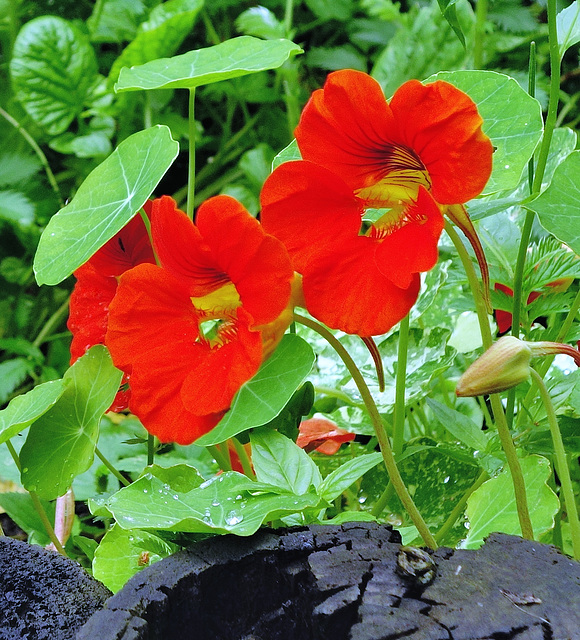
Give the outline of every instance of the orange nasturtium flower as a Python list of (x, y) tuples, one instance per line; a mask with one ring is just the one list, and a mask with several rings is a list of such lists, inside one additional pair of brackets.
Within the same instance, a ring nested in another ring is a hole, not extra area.
[(437, 243), (444, 225), (441, 209), (449, 212), (481, 193), (491, 173), (493, 145), (481, 130), (482, 120), (473, 101), (466, 94), (442, 80), (425, 86), (414, 79), (403, 84), (388, 103), (379, 84), (364, 72), (345, 70), (331, 73), (322, 89), (315, 91), (303, 111), (295, 135), (303, 160), (281, 164), (268, 178), (261, 193), (262, 221), (267, 232), (279, 237), (287, 247), (295, 270), (303, 276), (303, 289), (307, 310), (329, 327), (366, 337), (385, 333), (408, 313), (420, 291), (420, 273), (431, 269), (437, 261)]
[[(140, 216), (136, 216), (84, 264), (74, 272), (77, 281), (71, 295), (68, 327), (73, 336), (71, 344), (71, 365), (95, 344), (104, 344), (109, 314), (109, 306), (117, 290), (117, 278), (127, 270), (141, 263), (155, 263), (154, 254), (145, 225)], [(130, 392), (127, 387), (128, 377), (124, 375), (121, 387), (109, 410), (118, 411), (126, 409), (129, 403)], [(152, 204), (149, 200), (144, 206), (145, 213), (150, 216)]]
[(355, 434), (339, 427), (333, 422), (325, 418), (319, 418), (315, 417), (302, 421), (299, 427), (299, 433), (296, 444), (307, 452), (315, 450), (326, 455), (334, 455), (340, 448), (343, 443), (355, 440)]
[[(131, 399), (129, 407), (141, 420), (147, 430), (161, 440), (189, 444), (209, 430), (223, 417), (239, 387), (256, 373), (265, 355), (262, 333), (285, 312), (290, 300), (293, 273), (287, 253), (280, 240), (266, 234), (259, 223), (235, 200), (227, 196), (214, 196), (199, 207), (195, 224), (166, 196), (153, 202), (151, 229), (154, 247), (161, 266), (143, 263), (123, 273), (109, 311), (108, 326), (105, 341), (116, 366), (130, 376)], [(278, 341), (286, 328), (278, 326)], [(272, 337), (268, 335), (268, 354), (271, 350)]]

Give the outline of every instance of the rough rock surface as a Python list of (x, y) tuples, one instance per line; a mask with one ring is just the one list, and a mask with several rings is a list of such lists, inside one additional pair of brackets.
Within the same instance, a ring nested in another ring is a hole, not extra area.
[(100, 609), (111, 594), (109, 590), (90, 576), (76, 563), (53, 552), (16, 540), (0, 536), (0, 640), (66, 640), (74, 638), (77, 631), (96, 610)]
[(77, 640), (194, 640), (397, 640), (580, 640), (580, 565), (557, 552), (554, 548), (501, 534), (492, 534), (482, 549), (475, 551), (440, 549), (431, 556), (437, 565), (437, 576), (427, 587), (396, 569), (400, 543), (398, 535), (385, 526), (355, 522), (339, 527), (316, 526), (279, 532), (262, 531), (251, 538), (223, 537), (207, 540), (151, 566), (135, 576), (78, 632)]

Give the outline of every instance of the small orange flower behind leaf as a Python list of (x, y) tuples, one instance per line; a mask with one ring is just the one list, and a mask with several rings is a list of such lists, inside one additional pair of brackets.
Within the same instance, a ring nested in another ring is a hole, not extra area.
[(146, 429), (161, 440), (189, 444), (214, 427), (229, 408), (233, 397), (240, 387), (256, 373), (265, 355), (260, 328), (274, 322), (285, 310), (290, 299), (293, 274), (286, 251), (280, 241), (266, 234), (259, 223), (235, 200), (227, 196), (215, 196), (200, 206), (195, 225), (170, 197), (165, 196), (153, 203), (151, 222), (153, 242), (161, 265), (141, 264), (121, 275), (116, 295), (110, 306), (106, 342), (116, 366), (130, 374), (131, 397), (130, 408), (142, 421)]
[(314, 450), (329, 455), (335, 454), (343, 443), (353, 441), (356, 435), (347, 431), (339, 427), (331, 421), (324, 418), (312, 418), (301, 422), (299, 429), (299, 435), (297, 441), (298, 446), (309, 452)]
[(472, 99), (445, 81), (426, 85), (410, 80), (387, 103), (379, 84), (366, 74), (348, 69), (330, 74), (323, 89), (315, 91), (304, 110), (295, 133), (303, 161), (282, 163), (266, 181), (261, 195), (263, 224), (268, 232), (280, 238), (287, 247), (295, 270), (303, 276), (304, 299), (309, 312), (330, 327), (365, 337), (386, 333), (409, 312), (419, 293), (421, 272), (429, 271), (438, 260), (437, 244), (444, 225), (440, 206), (463, 203), (481, 193), (491, 173), (493, 145), (481, 130), (482, 120)]

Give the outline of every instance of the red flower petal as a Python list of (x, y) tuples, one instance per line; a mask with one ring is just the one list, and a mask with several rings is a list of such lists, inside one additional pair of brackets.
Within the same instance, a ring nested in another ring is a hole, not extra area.
[[(109, 241), (90, 258), (89, 262), (100, 274), (107, 276), (117, 276), (140, 263), (156, 263), (147, 231), (141, 215), (137, 214)], [(149, 200), (143, 207), (149, 216), (152, 204)]]
[(436, 201), (442, 204), (464, 203), (480, 194), (483, 190), (491, 174), (493, 147), (490, 140), (481, 130), (482, 120), (475, 104), (468, 95), (447, 82), (438, 81), (425, 86), (415, 79), (402, 84), (389, 102), (400, 133), (399, 141), (416, 152), (427, 169), (432, 183), (431, 192)]
[(212, 257), (234, 285), (240, 297), (243, 307), (253, 318), (253, 326), (273, 322), (282, 312), (290, 299), (291, 285), (294, 274), (286, 249), (279, 239), (266, 234), (261, 224), (234, 198), (224, 195), (210, 198), (199, 207), (196, 220), (197, 227), (212, 253)]
[(444, 226), (444, 219), (435, 202), (425, 189), (420, 187), (418, 201), (409, 206), (405, 215), (409, 220), (405, 225), (394, 231), (384, 238), (376, 248), (375, 255), (376, 264), (380, 271), (394, 284), (404, 289), (409, 287), (416, 273), (427, 271), (434, 267), (438, 258), (438, 241)]
[(331, 328), (366, 337), (385, 333), (407, 315), (417, 298), (420, 288), (420, 278), (418, 274), (412, 275), (409, 287), (405, 289), (397, 287), (376, 267), (375, 254), (376, 241), (365, 237), (357, 237), (348, 242), (336, 247), (334, 252), (320, 256), (308, 266), (303, 275), (303, 288), (307, 309), (315, 317)]
[(301, 274), (310, 262), (323, 252), (332, 252), (336, 246), (349, 241), (359, 233), (363, 212), (362, 202), (353, 195), (352, 191), (339, 177), (325, 169), (309, 162), (298, 161), (281, 164), (267, 179), (261, 193), (262, 210), (261, 219), (266, 231), (274, 235), (284, 243), (290, 255), (293, 267)]
[(315, 449), (319, 452), (329, 455), (335, 454), (343, 443), (354, 440), (355, 434), (347, 431), (339, 427), (334, 423), (329, 420), (322, 418), (313, 418), (302, 421), (299, 427), (299, 435), (297, 441), (298, 446), (304, 449), (308, 452)]

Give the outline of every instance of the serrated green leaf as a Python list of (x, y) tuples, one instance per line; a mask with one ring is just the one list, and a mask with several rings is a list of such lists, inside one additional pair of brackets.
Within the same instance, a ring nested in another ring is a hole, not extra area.
[(542, 135), (543, 127), (540, 103), (526, 93), (514, 79), (502, 74), (490, 71), (455, 71), (437, 73), (426, 81), (443, 80), (449, 82), (469, 95), (476, 104), (483, 119), (483, 130), (490, 138), (495, 148), (492, 174), (483, 193), (512, 189), (518, 185), (521, 177)]
[(116, 92), (127, 91), (172, 88), (191, 88), (266, 70), (280, 67), (288, 58), (303, 51), (299, 46), (288, 40), (262, 40), (248, 36), (240, 36), (211, 47), (192, 51), (169, 59), (158, 59), (134, 68), (122, 70), (115, 88)]
[(252, 460), (258, 481), (275, 486), (285, 491), (299, 495), (307, 493), (312, 485), (317, 488), (322, 480), (318, 467), (305, 451), (288, 438), (277, 431), (266, 428), (252, 432), (250, 439), (252, 447)]
[(318, 496), (310, 493), (299, 496), (289, 493), (279, 494), (277, 487), (270, 487), (251, 481), (245, 476), (236, 472), (226, 472), (187, 492), (181, 492), (173, 488), (170, 482), (163, 482), (152, 474), (147, 474), (130, 485), (122, 489), (108, 499), (105, 505), (121, 527), (127, 529), (154, 529), (198, 533), (210, 533), (217, 534), (232, 533), (242, 536), (252, 535), (267, 520), (271, 520), (315, 506), (319, 501)]
[(58, 284), (89, 258), (124, 226), (143, 205), (178, 154), (179, 144), (173, 140), (167, 127), (159, 125), (134, 134), (122, 142), (112, 154), (91, 172), (79, 188), (71, 202), (51, 218), (40, 240), (34, 263), (34, 268), (38, 284)]
[(456, 7), (457, 0), (438, 0), (439, 7), (444, 17), (447, 21), (464, 47), (465, 47), (465, 37), (458, 19)]
[(426, 401), (438, 422), (445, 428), (458, 440), (472, 449), (479, 451), (485, 451), (488, 443), (488, 439), (482, 430), (467, 416), (428, 397)]
[(29, 226), (34, 221), (35, 207), (33, 203), (25, 194), (11, 190), (4, 190), (0, 192), (0, 218), (21, 226)]
[[(514, 535), (522, 535), (517, 513), (512, 478), (507, 466), (499, 475), (487, 481), (470, 496), (467, 505), (467, 514), (469, 525), (467, 537), (461, 547), (470, 549), (478, 548), (490, 532), (501, 532)], [(533, 455), (519, 460), (525, 484), (528, 503), (531, 508), (530, 514), (535, 540), (554, 526), (554, 518), (560, 507), (558, 498), (546, 483), (551, 473), (549, 460), (540, 456)]]
[(26, 23), (19, 32), (14, 45), (13, 56), (9, 66), (15, 94), (33, 120), (52, 135), (62, 133), (81, 112), (90, 87), (97, 74), (97, 64), (94, 52), (87, 37), (73, 25), (64, 19), (54, 16), (41, 16)]
[(533, 201), (526, 206), (537, 213), (543, 227), (571, 248), (576, 254), (580, 256), (580, 190), (577, 177), (580, 173), (580, 151), (574, 151), (556, 168), (552, 181), (548, 188)]
[(63, 394), (51, 408), (40, 416), (31, 426), (27, 439), (20, 452), (23, 485), (30, 491), (36, 491), (42, 498), (53, 499), (64, 494), (71, 485), (74, 477), (87, 470), (91, 465), (98, 436), (100, 419), (111, 404), (120, 384), (122, 373), (113, 366), (109, 353), (103, 345), (95, 345), (62, 376), (66, 384)]
[(250, 428), (261, 426), (269, 422), (280, 413), (309, 373), (313, 365), (315, 356), (309, 344), (294, 334), (286, 334), (273, 355), (263, 364), (258, 372), (251, 380), (244, 384), (234, 398), (231, 409), (214, 429), (196, 441), (197, 446), (207, 446), (220, 443)]
[(326, 476), (318, 488), (318, 493), (323, 500), (330, 502), (339, 496), (354, 483), (358, 480), (368, 471), (373, 468), (382, 461), (382, 454), (377, 452), (358, 456), (348, 461)]
[(55, 404), (63, 393), (68, 381), (60, 380), (46, 382), (37, 386), (25, 394), (15, 397), (6, 408), (0, 411), (0, 444), (4, 442), (29, 426)]
[(129, 67), (141, 65), (173, 55), (191, 31), (199, 12), (203, 6), (205, 0), (169, 0), (168, 2), (164, 2), (153, 9), (148, 20), (139, 26), (136, 37), (130, 43), (112, 65), (108, 78), (109, 85), (113, 85), (119, 78), (120, 74)]
[(571, 5), (561, 10), (557, 15), (556, 21), (558, 40), (560, 59), (562, 59), (567, 49), (580, 41), (580, 2), (575, 0)]
[(9, 397), (22, 383), (27, 377), (29, 370), (29, 364), (25, 358), (14, 358), (0, 363), (0, 403), (5, 403)]
[[(437, 1), (433, 0), (430, 5), (409, 13), (408, 23), (400, 27), (376, 61), (371, 74), (382, 86), (386, 96), (391, 96), (402, 83), (413, 78), (421, 80), (443, 69), (456, 69), (463, 68), (470, 54), (464, 48), (440, 10)], [(469, 36), (473, 29), (474, 15), (469, 3), (461, 1), (457, 6), (458, 21), (463, 32)]]
[(96, 550), (93, 561), (93, 576), (114, 592), (122, 588), (127, 580), (144, 568), (153, 564), (179, 550), (178, 546), (166, 541), (151, 533), (137, 530), (125, 530), (116, 525), (106, 533)]

